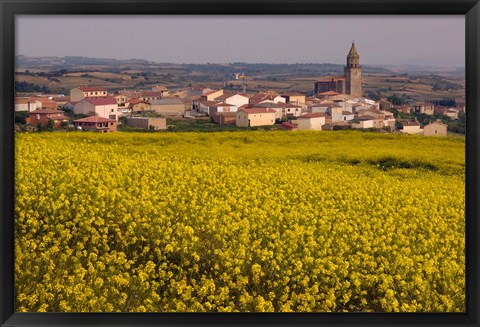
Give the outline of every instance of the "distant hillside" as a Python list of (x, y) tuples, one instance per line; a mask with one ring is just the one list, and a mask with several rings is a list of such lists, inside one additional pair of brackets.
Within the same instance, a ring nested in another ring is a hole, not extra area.
[[(228, 64), (185, 64), (157, 63), (141, 59), (136, 59), (122, 60), (102, 58), (94, 58), (77, 56), (55, 57), (29, 57), (20, 55), (16, 57), (16, 62), (17, 68), (27, 68), (59, 70), (64, 69), (75, 69), (81, 66), (105, 66), (106, 71), (114, 71), (121, 68), (125, 70), (125, 65), (129, 68), (149, 67), (156, 68), (160, 65), (162, 68), (177, 69), (183, 69), (188, 71), (207, 72), (213, 72), (226, 74), (243, 73), (251, 76), (260, 74), (275, 75), (290, 75), (294, 74), (298, 76), (327, 75), (339, 75), (343, 74), (343, 65), (326, 63), (319, 64), (315, 63), (277, 64), (259, 63), (255, 64), (239, 62)], [(366, 65), (362, 67), (365, 74), (391, 74), (395, 72), (382, 67)]]

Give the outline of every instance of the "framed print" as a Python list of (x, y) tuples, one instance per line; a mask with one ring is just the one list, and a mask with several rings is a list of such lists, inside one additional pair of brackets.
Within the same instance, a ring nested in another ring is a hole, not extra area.
[(230, 1), (42, 1), (2, 1), (1, 74), (1, 241), (1, 326), (166, 325), (300, 325), (477, 326), (479, 299), (478, 223), (479, 147), (479, 1), (279, 1), (236, 2)]

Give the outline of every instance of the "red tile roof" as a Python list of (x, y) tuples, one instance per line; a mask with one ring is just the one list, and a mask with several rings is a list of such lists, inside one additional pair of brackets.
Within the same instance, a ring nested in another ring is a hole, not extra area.
[(85, 92), (100, 91), (106, 91), (106, 89), (99, 87), (95, 87), (81, 86), (83, 87), (78, 87), (81, 91)]
[(73, 121), (76, 122), (89, 122), (93, 123), (110, 122), (116, 122), (116, 120), (114, 119), (109, 119), (99, 116), (90, 116), (88, 117), (83, 118), (79, 119)]
[(84, 99), (84, 100), (96, 106), (103, 105), (116, 105), (117, 103), (116, 99), (112, 97), (102, 97), (94, 98), (88, 97)]
[(30, 114), (58, 114), (62, 113), (63, 114), (64, 112), (59, 110), (47, 109), (37, 109), (39, 110), (31, 111)]
[(272, 109), (262, 108), (252, 108), (246, 109), (248, 108), (243, 108), (239, 110), (242, 111), (243, 111), (249, 114), (264, 113), (276, 113), (276, 111)]
[(287, 129), (291, 129), (298, 128), (298, 126), (290, 122), (284, 122), (282, 123), (282, 127), (283, 127)]
[(51, 117), (52, 120), (70, 120), (70, 118), (66, 116), (62, 115), (57, 116)]

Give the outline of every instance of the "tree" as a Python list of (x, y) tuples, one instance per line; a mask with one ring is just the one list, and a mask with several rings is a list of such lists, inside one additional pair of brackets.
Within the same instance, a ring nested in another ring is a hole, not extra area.
[(53, 120), (49, 119), (46, 124), (45, 128), (48, 130), (53, 130), (54, 126), (54, 124)]

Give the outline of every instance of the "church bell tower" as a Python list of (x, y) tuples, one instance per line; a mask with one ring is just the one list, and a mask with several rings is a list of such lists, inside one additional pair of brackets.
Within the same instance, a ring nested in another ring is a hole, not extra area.
[(346, 93), (354, 97), (362, 97), (363, 93), (362, 88), (362, 74), (361, 67), (359, 64), (359, 56), (355, 47), (355, 43), (353, 41), (350, 51), (347, 56), (347, 64), (345, 68), (344, 68), (346, 84)]

